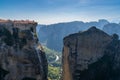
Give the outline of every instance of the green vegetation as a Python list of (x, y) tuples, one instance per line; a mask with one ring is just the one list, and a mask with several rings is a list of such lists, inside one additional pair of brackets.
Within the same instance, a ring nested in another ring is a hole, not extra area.
[[(45, 51), (48, 62), (48, 80), (59, 80), (60, 79), (61, 67), (61, 53), (59, 52), (57, 52), (48, 48), (45, 46), (43, 46), (44, 50)], [(58, 55), (59, 59), (56, 60), (56, 59)]]
[(59, 80), (60, 78), (60, 67), (56, 67), (49, 65), (48, 68), (48, 80)]
[[(61, 63), (61, 53), (50, 49), (45, 46), (43, 46), (43, 48), (46, 54), (47, 60), (48, 58), (48, 63), (55, 65), (55, 64), (58, 65), (62, 64)], [(56, 56), (60, 57), (59, 58), (56, 62), (55, 59), (56, 61)], [(56, 66), (56, 67), (57, 67), (58, 66)]]

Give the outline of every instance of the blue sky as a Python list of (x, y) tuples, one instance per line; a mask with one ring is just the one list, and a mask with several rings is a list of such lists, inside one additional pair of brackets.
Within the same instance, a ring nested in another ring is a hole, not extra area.
[(107, 19), (114, 22), (115, 21), (119, 21), (120, 19), (120, 0), (0, 0), (0, 18), (7, 19), (27, 19), (34, 20), (40, 23), (41, 24), (49, 24), (61, 22), (78, 21), (86, 21), (84, 22), (90, 21), (94, 21), (100, 19)]

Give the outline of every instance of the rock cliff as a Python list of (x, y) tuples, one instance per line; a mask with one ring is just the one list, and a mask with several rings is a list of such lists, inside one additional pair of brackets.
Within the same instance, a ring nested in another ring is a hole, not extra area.
[(42, 25), (38, 26), (40, 27), (38, 34), (40, 39), (40, 42), (44, 44), (49, 48), (57, 51), (62, 52), (63, 43), (62, 45), (63, 39), (64, 37), (70, 34), (76, 33), (77, 32), (86, 30), (92, 26), (96, 26), (101, 29), (102, 29), (103, 26), (109, 23), (107, 20), (103, 20), (103, 19), (98, 21), (88, 22), (76, 21), (65, 23), (61, 23), (49, 25)]
[(38, 42), (36, 33), (36, 29), (37, 23), (33, 21), (18, 21), (4, 20), (0, 20), (0, 79), (3, 80), (47, 80), (47, 60), (45, 54), (42, 49), (42, 48)]
[(70, 35), (64, 38), (63, 58), (63, 65), (62, 80), (120, 80), (120, 45), (120, 40), (119, 42), (118, 37), (115, 33), (113, 36), (110, 36), (104, 32), (94, 27), (92, 27), (86, 31), (73, 34)]

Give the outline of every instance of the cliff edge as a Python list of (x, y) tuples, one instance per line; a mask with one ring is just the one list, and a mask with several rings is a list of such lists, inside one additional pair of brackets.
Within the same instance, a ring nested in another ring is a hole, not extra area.
[(119, 80), (120, 78), (120, 71), (119, 73), (120, 67), (119, 69), (120, 65), (120, 40), (119, 42), (118, 37), (115, 33), (113, 36), (110, 36), (104, 32), (100, 30), (95, 27), (92, 27), (86, 31), (73, 34), (70, 35), (64, 38), (63, 56), (63, 65), (62, 80)]
[(47, 64), (48, 66), (47, 61), (45, 54), (42, 49), (41, 45), (38, 42), (37, 36), (36, 33), (36, 29), (37, 23), (33, 21), (26, 21), (22, 20), (20, 21), (2, 20), (0, 19), (0, 79), (3, 80), (47, 80), (47, 69), (48, 71)]

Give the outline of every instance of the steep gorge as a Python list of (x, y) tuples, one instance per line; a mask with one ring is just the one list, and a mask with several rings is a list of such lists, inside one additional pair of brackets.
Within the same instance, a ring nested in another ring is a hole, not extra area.
[[(93, 27), (85, 31), (69, 35), (64, 38), (64, 43), (62, 59), (63, 63), (62, 68), (63, 68), (62, 75), (62, 80), (120, 80), (120, 40), (118, 39), (118, 35), (114, 34), (115, 35), (111, 36), (101, 30), (100, 30), (95, 27)], [(37, 23), (33, 21), (22, 21), (0, 20), (0, 79), (3, 80), (47, 80), (48, 69), (48, 65), (46, 57), (42, 47), (38, 42), (37, 36), (36, 33), (36, 29)]]

